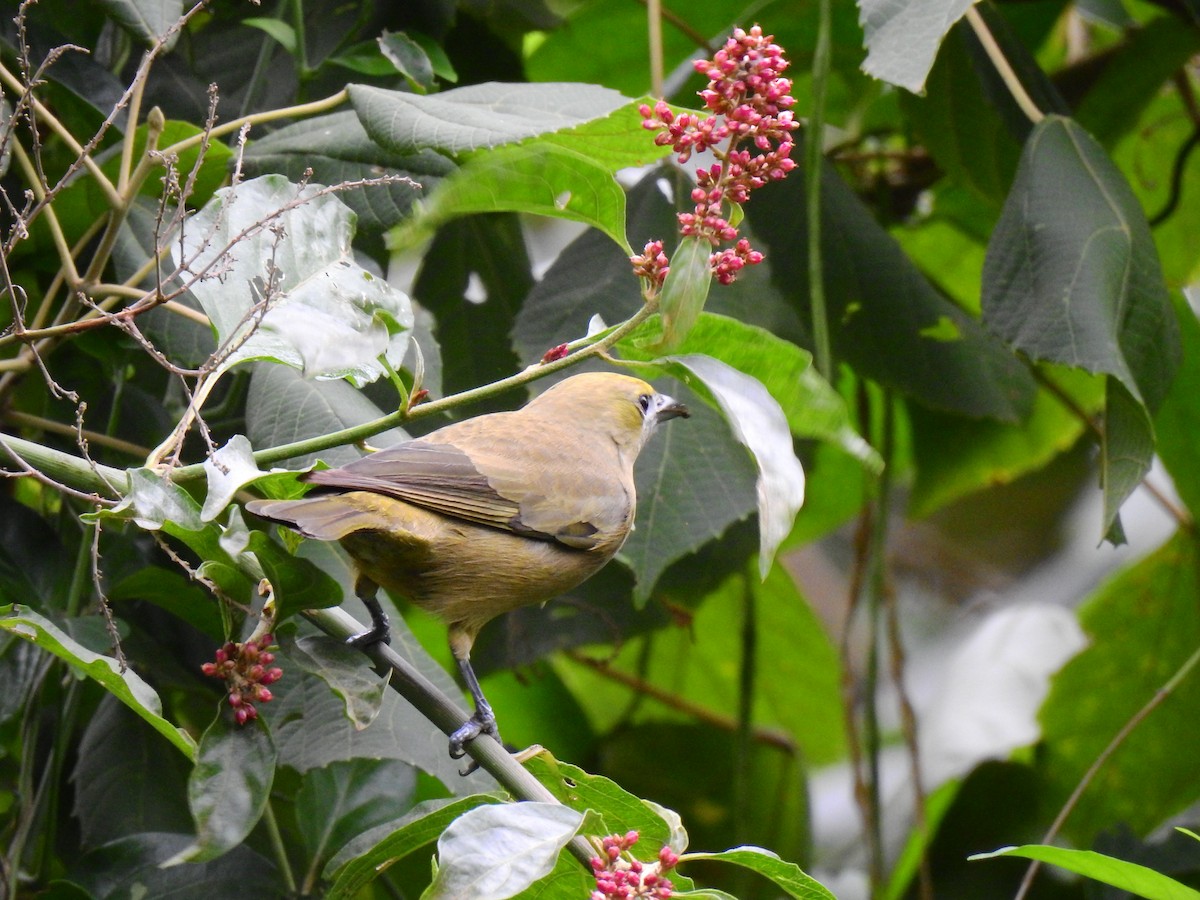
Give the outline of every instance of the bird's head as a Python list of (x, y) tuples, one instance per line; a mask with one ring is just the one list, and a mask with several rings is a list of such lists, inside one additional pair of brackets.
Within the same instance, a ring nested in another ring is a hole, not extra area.
[(536, 407), (543, 412), (552, 412), (578, 422), (581, 427), (600, 432), (609, 437), (627, 453), (632, 451), (631, 461), (659, 424), (673, 418), (690, 416), (687, 407), (669, 396), (658, 392), (648, 382), (632, 377), (614, 373), (585, 373), (573, 376), (555, 385), (531, 402), (530, 407)]

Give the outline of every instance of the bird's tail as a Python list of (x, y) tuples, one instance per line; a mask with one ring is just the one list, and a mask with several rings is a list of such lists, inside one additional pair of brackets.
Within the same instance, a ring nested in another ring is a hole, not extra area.
[(368, 509), (362, 509), (347, 501), (345, 495), (333, 494), (323, 494), (296, 500), (257, 500), (246, 503), (246, 509), (260, 517), (290, 527), (307, 537), (329, 541), (338, 540), (353, 532), (378, 525), (378, 514)]

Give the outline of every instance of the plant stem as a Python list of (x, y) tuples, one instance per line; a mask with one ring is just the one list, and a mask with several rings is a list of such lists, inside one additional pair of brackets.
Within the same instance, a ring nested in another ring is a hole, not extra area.
[(288, 896), (297, 896), (297, 886), (290, 862), (287, 854), (287, 850), (271, 803), (268, 799), (263, 812), (262, 821), (266, 829), (276, 864), (283, 878)]
[(649, 46), (649, 61), (651, 81), (651, 96), (656, 97), (664, 96), (664, 74), (662, 20), (663, 13), (661, 0), (646, 0), (647, 11)]
[(813, 81), (812, 102), (805, 138), (806, 218), (807, 222), (809, 290), (816, 369), (826, 381), (833, 381), (833, 364), (823, 272), (821, 214), (821, 190), (823, 159), (823, 134), (826, 94), (830, 68), (831, 44), (831, 0), (818, 0), (818, 31), (812, 66)]
[(1045, 118), (1045, 114), (1037, 107), (1006, 58), (979, 11), (972, 5), (966, 12), (967, 20), (983, 47), (994, 67), (1020, 109), (1032, 123), (1037, 124)]
[(344, 89), (335, 94), (320, 100), (243, 116), (165, 147), (161, 151), (162, 156), (177, 155), (208, 140), (214, 139), (239, 130), (245, 124), (257, 124), (277, 120), (281, 118), (298, 118), (326, 111), (340, 105), (348, 100), (349, 96), (348, 90)]

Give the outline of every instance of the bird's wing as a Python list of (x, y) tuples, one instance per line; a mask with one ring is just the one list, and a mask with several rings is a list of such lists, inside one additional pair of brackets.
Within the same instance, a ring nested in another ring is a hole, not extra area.
[(304, 480), (317, 485), (342, 490), (362, 490), (383, 494), (457, 519), (513, 532), (534, 539), (553, 541), (578, 549), (590, 549), (600, 543), (596, 535), (601, 528), (565, 510), (551, 521), (530, 506), (530, 500), (548, 487), (528, 459), (490, 453), (482, 464), (453, 444), (415, 440), (371, 454), (340, 468), (310, 472)]

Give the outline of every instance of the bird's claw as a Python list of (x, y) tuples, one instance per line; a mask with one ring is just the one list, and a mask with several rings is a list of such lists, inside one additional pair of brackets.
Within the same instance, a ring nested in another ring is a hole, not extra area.
[[(465, 745), (482, 734), (489, 734), (500, 743), (500, 737), (495, 717), (490, 707), (486, 707), (482, 710), (478, 710), (461, 726), (450, 735), (449, 742), (449, 755), (454, 759), (462, 759), (466, 754)], [(472, 761), (460, 774), (467, 775), (474, 771), (478, 766), (478, 762)]]

